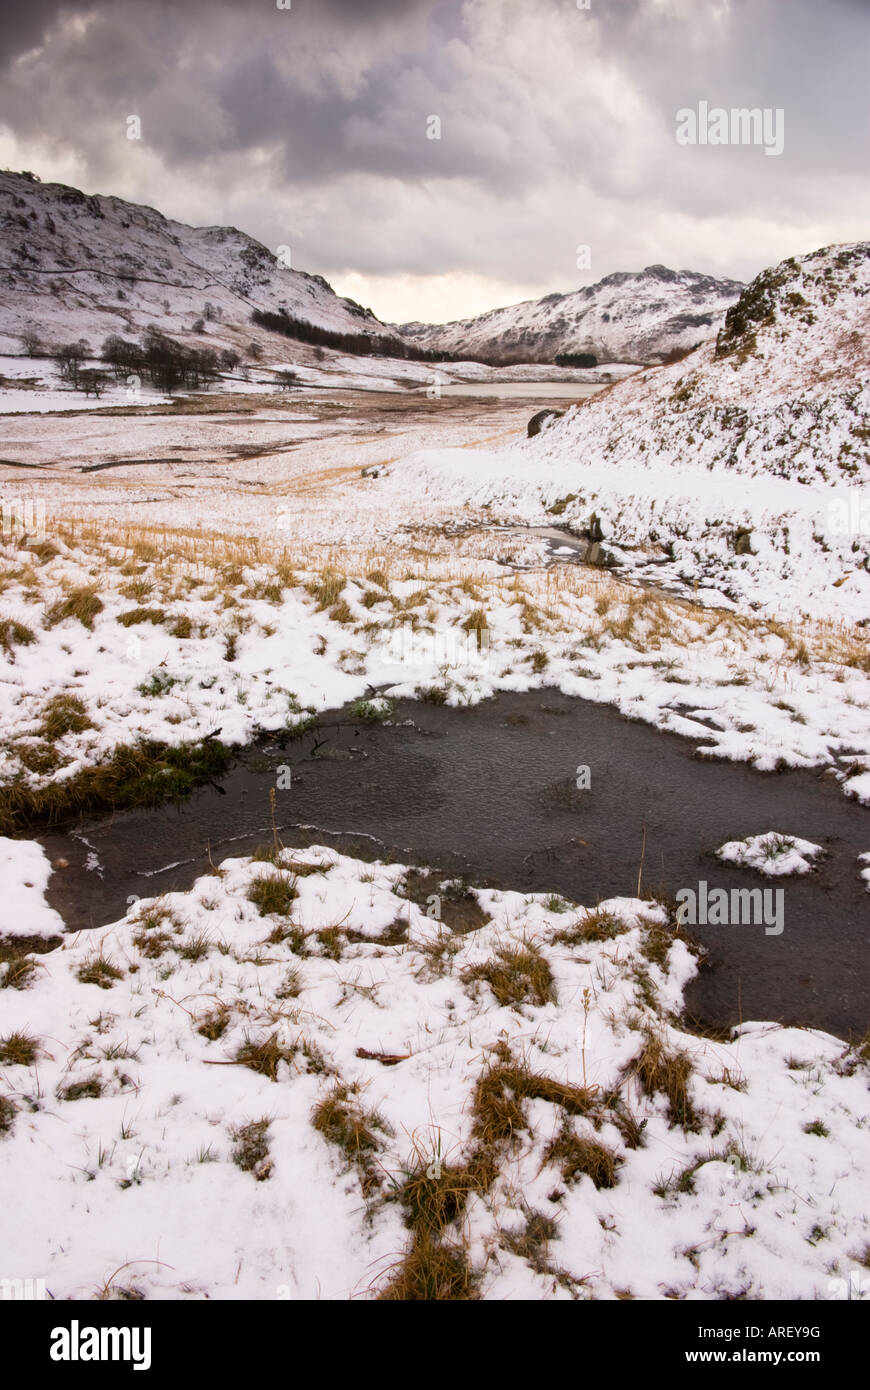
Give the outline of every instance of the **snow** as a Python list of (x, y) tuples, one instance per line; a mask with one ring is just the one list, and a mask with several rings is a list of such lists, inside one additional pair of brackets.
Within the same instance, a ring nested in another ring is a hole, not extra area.
[[(443, 947), (444, 927), (402, 894), (403, 865), (366, 864), (318, 846), (280, 856), (281, 867), (229, 858), (185, 892), (134, 904), (124, 919), (100, 930), (67, 937), (61, 949), (37, 956), (28, 988), (4, 990), (4, 1033), (27, 1032), (41, 1049), (34, 1065), (4, 1065), (1, 1093), (17, 1107), (0, 1145), (0, 1181), (5, 1192), (39, 1192), (39, 1201), (3, 1203), (0, 1236), (7, 1267), (43, 1278), (54, 1299), (133, 1289), (149, 1297), (248, 1299), (372, 1297), (407, 1250), (410, 1238), (392, 1194), (416, 1165), (461, 1164), (473, 1145), (473, 1089), (486, 1068), (509, 1054), (535, 1075), (587, 1089), (594, 1102), (618, 1090), (641, 1129), (639, 1147), (630, 1147), (612, 1109), (571, 1119), (549, 1100), (524, 1101), (527, 1127), (498, 1148), (496, 1180), (473, 1197), (448, 1238), (463, 1243), (487, 1299), (674, 1297), (822, 1298), (859, 1263), (870, 1235), (866, 1206), (870, 1137), (866, 1061), (824, 1032), (748, 1022), (726, 1043), (695, 1037), (671, 1022), (696, 965), (682, 941), (671, 942), (664, 967), (649, 962), (644, 942), (665, 916), (656, 904), (621, 898), (598, 905), (618, 924), (613, 939), (561, 945), (557, 936), (589, 919), (589, 908), (551, 912), (542, 895), (476, 890), (490, 924)], [(533, 942), (551, 967), (558, 1002), (499, 1004), (487, 983), (467, 974), (499, 951)], [(312, 1110), (338, 1083), (358, 1088), (360, 1105), (381, 1118), (371, 1163), (356, 1165), (312, 1127)], [(645, 1094), (632, 1068), (648, 1034), (692, 1059), (688, 1095), (698, 1117), (695, 1130), (669, 1122), (666, 1097)], [(615, 1186), (596, 1188), (588, 1175), (566, 1182), (546, 1148), (564, 1126), (609, 1148), (618, 1162)], [(291, 938), (277, 917), (262, 917), (247, 895), (253, 879), (275, 873), (296, 885)], [(555, 1221), (555, 1236), (535, 1260), (510, 1252), (503, 1233), (521, 1232), (531, 1211)], [(20, 928), (35, 931), (44, 926), (46, 866), (16, 884)], [(235, 1129), (267, 1118), (268, 1155), (250, 1172), (233, 1162)], [(239, 1047), (273, 1035), (283, 1052), (274, 1079), (233, 1061)], [(104, 987), (80, 981), (77, 973), (100, 957), (121, 973)], [(397, 919), (408, 924), (408, 942), (390, 947), (378, 939)], [(225, 1030), (211, 1041), (196, 1029), (214, 1011), (223, 1011)], [(339, 924), (340, 957), (333, 960), (316, 932)], [(655, 1009), (637, 991), (638, 969), (654, 983)], [(66, 1098), (82, 1082), (101, 1094)], [(364, 1052), (404, 1058), (389, 1067)]]
[(65, 930), (63, 920), (57, 912), (46, 904), (43, 896), (51, 874), (51, 868), (41, 847), (35, 842), (12, 840), (0, 837), (0, 882), (3, 890), (2, 927), (0, 935), (27, 936), (56, 936)]
[(744, 840), (727, 842), (715, 852), (720, 860), (755, 869), (769, 877), (803, 874), (811, 871), (815, 866), (813, 861), (825, 852), (823, 847), (807, 840), (770, 831), (759, 835), (747, 836)]
[(590, 352), (602, 361), (648, 362), (674, 350), (684, 351), (715, 335), (727, 308), (737, 299), (743, 287), (738, 281), (722, 280), (688, 271), (673, 272), (660, 265), (635, 273), (620, 272), (566, 295), (551, 295), (488, 312), (474, 318), (441, 325), (411, 323), (400, 326), (403, 334), (423, 347), (453, 352), (471, 349), (484, 354), (554, 356), (561, 352)]

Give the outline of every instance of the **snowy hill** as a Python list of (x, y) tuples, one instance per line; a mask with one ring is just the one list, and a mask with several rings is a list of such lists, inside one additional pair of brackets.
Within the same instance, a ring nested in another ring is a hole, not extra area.
[(732, 600), (773, 611), (802, 607), (866, 619), (870, 600), (870, 242), (829, 248), (786, 261), (758, 276), (729, 311), (717, 341), (702, 346), (682, 362), (641, 372), (579, 405), (537, 437), (496, 452), (476, 451), (473, 473), (465, 451), (426, 452), (405, 461), (400, 482), (456, 504), (486, 506), (491, 519), (543, 521), (555, 514), (579, 533), (623, 549), (628, 563), (654, 563), (656, 580), (705, 585)]
[(568, 294), (552, 294), (465, 320), (439, 325), (412, 323), (400, 325), (400, 333), (418, 346), (468, 354), (501, 355), (512, 361), (552, 361), (557, 353), (592, 353), (601, 361), (658, 362), (671, 351), (689, 349), (715, 335), (727, 308), (736, 301), (743, 287), (740, 283), (686, 271), (675, 272), (657, 264), (637, 273), (613, 273), (596, 284)]
[(251, 311), (280, 312), (337, 333), (392, 336), (370, 311), (337, 296), (322, 277), (288, 269), (268, 248), (232, 227), (195, 228), (168, 219), (153, 209), (115, 197), (89, 196), (70, 186), (41, 183), (25, 173), (0, 172), (0, 351), (20, 352), (22, 334), (30, 326), (47, 346), (84, 337), (96, 352), (108, 334), (135, 336), (152, 323), (171, 336), (244, 352), (253, 338), (262, 345), (264, 360), (287, 357), (287, 341), (252, 324)]

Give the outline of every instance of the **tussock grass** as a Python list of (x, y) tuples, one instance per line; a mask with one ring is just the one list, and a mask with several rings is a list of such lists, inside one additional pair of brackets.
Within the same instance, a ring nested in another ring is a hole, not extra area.
[(535, 946), (527, 944), (519, 947), (500, 947), (490, 961), (466, 969), (462, 975), (463, 983), (471, 983), (482, 980), (488, 983), (500, 1006), (512, 1006), (527, 1003), (539, 1006), (557, 1002), (554, 979), (548, 961)]
[(104, 609), (103, 601), (98, 595), (98, 585), (71, 588), (64, 599), (59, 600), (48, 609), (45, 616), (46, 626), (52, 627), (68, 619), (74, 619), (81, 623), (87, 630), (93, 630), (95, 617)]
[(132, 939), (133, 944), (145, 958), (153, 960), (161, 957), (173, 944), (173, 938), (165, 932), (143, 930), (136, 933)]
[(307, 592), (316, 599), (317, 611), (321, 611), (334, 607), (338, 602), (347, 582), (347, 575), (330, 569), (326, 569), (321, 572), (319, 580), (306, 586)]
[(526, 1215), (526, 1224), (520, 1232), (503, 1232), (500, 1239), (500, 1246), (527, 1262), (536, 1273), (551, 1272), (547, 1255), (549, 1243), (558, 1237), (558, 1229), (556, 1223), (551, 1217), (536, 1211), (529, 1211)]
[(299, 1048), (281, 1043), (277, 1033), (272, 1033), (267, 1037), (256, 1042), (247, 1036), (237, 1050), (234, 1060), (269, 1079), (273, 1082), (277, 1082), (280, 1063), (285, 1062), (290, 1066)]
[(466, 1252), (461, 1245), (436, 1241), (431, 1235), (423, 1234), (414, 1242), (410, 1251), (404, 1258), (387, 1284), (378, 1295), (378, 1301), (470, 1301), (479, 1298), (478, 1279), (470, 1268)]
[(166, 614), (165, 610), (154, 607), (136, 607), (118, 615), (116, 621), (125, 628), (147, 622), (157, 626), (165, 622)]
[(80, 733), (94, 726), (89, 716), (86, 706), (80, 697), (68, 694), (58, 694), (47, 701), (43, 709), (40, 735), (51, 743), (70, 733)]
[(341, 959), (346, 941), (346, 934), (338, 925), (318, 930), (315, 935), (323, 950), (323, 954), (328, 958), (336, 961)]
[(350, 1165), (367, 1167), (370, 1155), (378, 1149), (379, 1143), (376, 1130), (387, 1136), (392, 1132), (386, 1121), (375, 1111), (366, 1111), (359, 1102), (359, 1087), (338, 1082), (314, 1108), (311, 1116), (313, 1126), (327, 1141), (340, 1149)]
[(222, 1037), (228, 1026), (231, 1015), (229, 1008), (222, 1004), (198, 1018), (195, 1023), (196, 1033), (210, 1041), (216, 1041)]
[(628, 931), (628, 925), (615, 915), (600, 908), (580, 916), (567, 927), (559, 930), (552, 938), (554, 943), (576, 946), (582, 944), (609, 940)]
[(37, 962), (28, 956), (18, 956), (6, 960), (0, 967), (0, 989), (9, 988), (20, 990), (28, 988), (31, 983), (38, 967)]
[(78, 1082), (71, 1083), (64, 1087), (58, 1089), (57, 1094), (58, 1099), (71, 1102), (81, 1099), (99, 1098), (103, 1095), (104, 1089), (103, 1082), (99, 1074), (95, 1074), (90, 1077)]
[(95, 985), (100, 988), (106, 990), (112, 988), (115, 982), (123, 978), (123, 972), (113, 963), (101, 954), (94, 954), (84, 961), (78, 968), (76, 972), (76, 978), (82, 983)]
[(545, 1155), (545, 1161), (559, 1163), (562, 1179), (570, 1185), (583, 1175), (589, 1176), (596, 1188), (610, 1188), (616, 1185), (617, 1169), (621, 1161), (610, 1148), (591, 1138), (578, 1136), (569, 1124), (565, 1124), (560, 1133), (548, 1146)]
[(37, 1039), (28, 1034), (16, 1031), (6, 1035), (0, 1038), (0, 1065), (32, 1066), (40, 1050), (40, 1045)]
[(645, 1035), (643, 1048), (627, 1071), (636, 1075), (644, 1091), (651, 1097), (661, 1093), (668, 1099), (669, 1121), (673, 1126), (677, 1124), (686, 1130), (697, 1130), (700, 1126), (700, 1121), (691, 1101), (688, 1087), (692, 1072), (692, 1063), (687, 1054), (668, 1050), (662, 1038), (649, 1030)]
[(15, 1116), (18, 1112), (18, 1108), (10, 1098), (0, 1095), (0, 1135), (7, 1134), (12, 1130)]
[(30, 645), (36, 640), (34, 631), (28, 626), (14, 619), (8, 618), (0, 618), (0, 648), (7, 656), (11, 656), (15, 647)]
[(262, 874), (252, 880), (247, 892), (247, 899), (256, 906), (261, 916), (276, 915), (287, 916), (290, 912), (297, 895), (297, 890), (293, 879), (286, 877), (279, 871), (271, 874)]

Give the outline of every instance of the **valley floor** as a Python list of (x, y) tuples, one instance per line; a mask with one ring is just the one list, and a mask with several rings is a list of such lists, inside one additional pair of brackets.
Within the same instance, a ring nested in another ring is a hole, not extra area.
[[(5, 880), (0, 1051), (0, 1167), (4, 1190), (22, 1195), (0, 1215), (0, 1247), (22, 1277), (44, 1277), (53, 1296), (248, 1297), (830, 1297), (870, 1255), (864, 1196), (870, 1163), (866, 1046), (752, 1020), (726, 1040), (695, 1036), (681, 1020), (682, 992), (697, 963), (660, 903), (621, 898), (586, 909), (536, 895), (474, 890), (482, 925), (457, 936), (439, 915), (452, 890), (439, 881), (420, 896), (402, 865), (364, 864), (324, 849), (224, 861), (186, 893), (133, 905), (124, 920), (42, 950), (63, 928), (42, 897), (51, 868), (37, 845), (0, 840)], [(504, 691), (552, 686), (691, 739), (701, 756), (826, 769), (847, 795), (870, 802), (870, 703), (866, 635), (847, 612), (777, 614), (673, 574), (669, 589), (632, 583), (632, 554), (621, 570), (554, 560), (549, 540), (522, 525), (558, 523), (559, 505), (506, 506), (427, 483), (435, 453), (441, 476), (486, 474), (494, 454), (521, 438), (537, 402), (338, 392), (331, 396), (206, 398), (158, 407), (5, 417), (0, 471), (4, 513), (30, 518), (29, 534), (7, 528), (0, 599), (1, 833), (30, 835), (44, 817), (107, 804), (128, 790), (132, 744), (150, 740), (151, 780), (179, 772), (166, 750), (247, 743), (262, 730), (300, 732), (323, 710), (351, 704), (360, 718), (390, 719), (395, 699), (410, 696), (458, 706)]]

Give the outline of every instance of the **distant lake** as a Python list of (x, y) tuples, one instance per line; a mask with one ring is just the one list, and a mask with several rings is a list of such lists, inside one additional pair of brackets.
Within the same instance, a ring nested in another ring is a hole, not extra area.
[(611, 383), (592, 384), (586, 383), (528, 381), (530, 382), (479, 383), (470, 382), (441, 385), (442, 396), (470, 396), (504, 398), (555, 398), (576, 401), (596, 394)]

